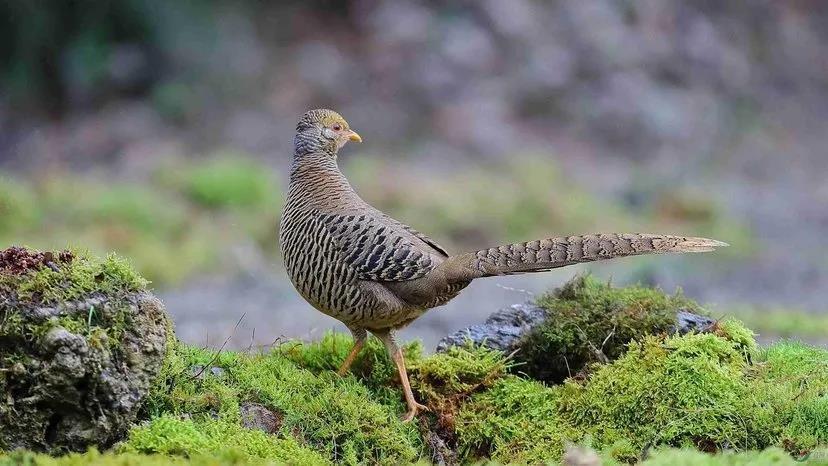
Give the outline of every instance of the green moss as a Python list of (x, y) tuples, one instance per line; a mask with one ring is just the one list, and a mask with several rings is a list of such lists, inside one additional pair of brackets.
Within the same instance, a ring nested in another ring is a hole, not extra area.
[[(324, 370), (317, 375), (300, 367), (278, 349), (269, 354), (248, 354), (224, 352), (217, 356), (206, 351), (180, 344), (171, 355), (158, 386), (149, 399), (147, 412), (155, 418), (166, 415), (187, 416), (201, 426), (223, 423), (238, 424), (240, 418), (239, 405), (245, 402), (260, 403), (279, 415), (281, 422), (277, 438), (293, 438), (302, 445), (318, 452), (331, 461), (352, 464), (368, 461), (412, 461), (418, 457), (421, 447), (415, 425), (400, 423), (396, 408), (377, 403), (371, 391), (352, 377), (342, 378)], [(192, 368), (207, 365), (221, 368), (219, 376), (209, 369), (198, 375), (199, 370)], [(128, 446), (136, 440), (130, 436)]]
[[(58, 259), (59, 253), (50, 253), (55, 259), (52, 268), (42, 265), (21, 273), (0, 272), (0, 295), (5, 296), (7, 302), (14, 302), (15, 306), (4, 306), (0, 315), (0, 346), (5, 342), (13, 350), (15, 343), (29, 344), (46, 336), (50, 330), (60, 326), (73, 333), (84, 335), (98, 347), (115, 345), (119, 343), (128, 322), (125, 314), (128, 309), (116, 303), (128, 294), (145, 290), (148, 282), (134, 271), (128, 261), (113, 254), (101, 260), (84, 253), (74, 252), (65, 254), (72, 259), (64, 261)], [(93, 305), (81, 312), (64, 312), (46, 319), (32, 318), (29, 314), (32, 307), (46, 306), (76, 302), (93, 296), (98, 297), (105, 296), (112, 303), (104, 309)]]
[[(287, 342), (279, 347), (279, 351), (298, 365), (315, 373), (331, 371), (336, 371), (349, 353), (353, 345), (353, 339), (348, 335), (331, 331), (326, 333), (320, 340), (313, 342)], [(397, 376), (396, 368), (390, 358), (385, 347), (377, 338), (369, 337), (364, 347), (351, 367), (350, 372), (370, 387), (375, 388), (387, 384)], [(412, 341), (402, 346), (404, 355), (409, 365), (421, 359), (423, 350), (420, 341)]]
[(778, 430), (771, 401), (766, 393), (757, 393), (746, 374), (749, 365), (743, 356), (741, 344), (710, 334), (691, 334), (663, 339), (650, 336), (639, 342), (632, 343), (628, 352), (614, 363), (600, 367), (584, 382), (570, 381), (565, 384), (561, 396), (561, 414), (573, 425), (592, 437), (597, 448), (611, 447), (620, 442), (629, 446), (620, 459), (634, 459), (649, 445), (693, 446), (704, 449), (738, 448), (742, 449), (761, 448), (773, 444)]
[[(586, 378), (569, 380), (563, 385), (549, 387), (513, 376), (498, 379), (490, 389), (475, 394), (459, 410), (454, 425), (458, 449), (466, 460), (488, 458), (504, 462), (538, 463), (558, 460), (569, 442), (585, 443), (597, 448), (614, 461), (635, 461), (645, 456), (648, 449), (655, 446), (691, 447), (708, 451), (762, 449), (771, 446), (783, 447), (799, 457), (826, 443), (826, 370), (828, 351), (793, 343), (780, 343), (763, 352), (748, 350), (756, 346), (748, 330), (735, 321), (728, 321), (711, 333), (667, 337), (650, 335), (630, 344), (628, 352), (612, 363), (597, 366)], [(747, 464), (758, 452), (736, 457), (712, 457), (713, 464)], [(659, 453), (667, 465), (679, 453)]]
[(756, 335), (752, 330), (748, 328), (740, 321), (730, 318), (718, 320), (712, 329), (715, 334), (727, 340), (736, 344), (742, 352), (745, 359), (749, 360), (757, 353), (758, 349), (755, 339)]
[(768, 380), (774, 382), (791, 381), (796, 384), (805, 383), (809, 386), (819, 389), (824, 389), (828, 383), (828, 349), (807, 345), (802, 342), (783, 340), (768, 347), (760, 353), (759, 359), (764, 363), (767, 373)]
[(616, 359), (625, 351), (628, 343), (645, 335), (664, 333), (672, 328), (676, 320), (676, 311), (681, 310), (703, 313), (698, 305), (680, 294), (668, 295), (659, 290), (637, 286), (617, 289), (588, 275), (576, 277), (554, 292), (544, 295), (537, 299), (537, 304), (547, 310), (549, 317), (545, 323), (532, 331), (521, 346), (523, 350), (515, 356), (522, 364), (519, 369), (540, 380), (559, 382), (578, 373), (581, 369), (593, 362)]
[[(281, 423), (277, 438), (295, 438), (302, 445), (319, 452), (330, 461), (347, 463), (412, 461), (420, 456), (422, 448), (420, 434), (415, 424), (402, 424), (398, 417), (403, 411), (402, 397), (395, 377), (396, 371), (381, 343), (371, 338), (354, 366), (353, 376), (341, 378), (333, 373), (352, 346), (351, 338), (340, 334), (327, 334), (320, 342), (308, 344), (290, 342), (277, 347), (269, 354), (249, 354), (226, 352), (217, 355), (211, 351), (179, 344), (168, 357), (157, 387), (151, 394), (146, 405), (147, 415), (153, 419), (186, 417), (192, 421), (184, 427), (205, 431), (204, 426), (219, 423), (238, 425), (240, 419), (239, 406), (246, 402), (260, 403), (279, 415)], [(422, 400), (441, 412), (457, 405), (470, 395), (485, 389), (505, 374), (507, 364), (501, 354), (482, 348), (456, 348), (447, 353), (421, 358), (419, 343), (406, 346), (412, 383)], [(174, 450), (203, 451), (201, 443), (191, 446), (186, 441), (193, 436), (185, 432), (177, 437), (187, 445), (161, 450), (138, 449), (136, 437), (130, 436), (126, 446), (141, 452), (158, 452)]]
[(511, 376), (499, 380), (488, 390), (475, 395), (461, 409), (455, 420), (455, 429), (460, 456), (466, 461), (482, 458), (488, 458), (505, 463), (516, 463), (537, 464), (560, 458), (566, 444), (578, 438), (580, 434), (564, 423), (558, 413), (559, 391), (536, 382)]
[(119, 448), (119, 452), (148, 453), (156, 453), (177, 456), (188, 456), (207, 455), (223, 457), (232, 456), (247, 459), (262, 459), (300, 465), (310, 465), (328, 463), (320, 454), (301, 445), (292, 437), (280, 438), (258, 430), (247, 429), (234, 422), (223, 420), (201, 420), (179, 419), (166, 415), (154, 419), (147, 424), (133, 429), (128, 442)]
[(22, 303), (46, 304), (76, 300), (94, 292), (107, 294), (139, 291), (145, 289), (148, 282), (135, 272), (127, 260), (112, 254), (101, 260), (91, 257), (88, 253), (74, 252), (74, 259), (55, 268), (43, 267), (24, 274), (0, 274), (0, 292), (14, 296)]
[(438, 353), (410, 364), (410, 378), (413, 390), (420, 395), (420, 400), (442, 414), (454, 411), (454, 406), (476, 391), (484, 390), (506, 374), (509, 364), (502, 353), (483, 347), (452, 347), (443, 353)]
[[(397, 412), (402, 412), (406, 407), (399, 388), (399, 380), (396, 367), (390, 358), (384, 345), (377, 338), (369, 337), (364, 347), (350, 368), (348, 376), (353, 376), (369, 389), (377, 401), (384, 405), (391, 406)], [(296, 341), (283, 343), (279, 348), (279, 352), (301, 367), (309, 370), (315, 374), (336, 371), (352, 348), (353, 340), (349, 335), (328, 331), (321, 340), (309, 343)], [(405, 358), (409, 367), (422, 358), (422, 344), (418, 341), (412, 341), (402, 346)]]
[(778, 423), (782, 428), (781, 440), (777, 443), (795, 455), (803, 455), (821, 445), (828, 445), (828, 350), (805, 345), (798, 342), (783, 341), (773, 345), (760, 354), (761, 361), (755, 375), (757, 380), (756, 389), (768, 393), (773, 396)]
[[(703, 466), (792, 466), (803, 463), (795, 460), (783, 450), (776, 448), (770, 448), (765, 450), (734, 453), (710, 454), (691, 449), (665, 449), (655, 452), (646, 460), (642, 462), (642, 466), (680, 466), (684, 465)], [(810, 462), (807, 464), (815, 464)]]
[(793, 453), (806, 453), (822, 445), (828, 445), (828, 394), (815, 398), (797, 404), (790, 410), (788, 423), (783, 432), (782, 444)]
[[(284, 464), (324, 464), (323, 461), (311, 462), (307, 463), (257, 459), (238, 454), (236, 450), (229, 450), (216, 455), (208, 454), (199, 454), (188, 457), (172, 456), (158, 454), (150, 455), (134, 453), (106, 453), (102, 454), (95, 450), (84, 453), (74, 453), (59, 457), (53, 457), (43, 454), (21, 451), (12, 452), (5, 456), (0, 453), (0, 466), (156, 466), (238, 466), (246, 465), (255, 466), (264, 466)], [(300, 456), (300, 460), (306, 459)]]
[(278, 186), (270, 173), (257, 164), (237, 154), (223, 154), (202, 163), (185, 175), (182, 184), (183, 192), (191, 199), (197, 203), (212, 208), (230, 207), (249, 208), (266, 206), (271, 208), (275, 205), (279, 205)]

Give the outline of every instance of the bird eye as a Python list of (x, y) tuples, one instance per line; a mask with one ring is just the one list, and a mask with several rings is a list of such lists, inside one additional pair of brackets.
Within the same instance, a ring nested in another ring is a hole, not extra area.
[(335, 131), (340, 131), (342, 130), (342, 126), (340, 124), (336, 124), (331, 128)]

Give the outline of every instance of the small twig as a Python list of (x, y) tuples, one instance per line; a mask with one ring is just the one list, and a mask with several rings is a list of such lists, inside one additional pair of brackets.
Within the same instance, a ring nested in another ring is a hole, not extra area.
[(578, 325), (574, 325), (581, 333), (583, 337), (586, 342), (590, 347), (593, 353), (598, 360), (603, 363), (609, 363), (609, 359), (603, 351), (595, 346), (590, 340), (584, 331)]
[(255, 339), (255, 327), (253, 327), (251, 335), (250, 343), (248, 347), (246, 348), (245, 352), (247, 352), (249, 353), (252, 348), (253, 348)]
[(612, 330), (607, 336), (602, 343), (601, 348), (602, 352), (604, 348), (609, 339), (615, 334), (617, 327), (617, 325), (614, 325)]
[(91, 329), (92, 323), (91, 325), (93, 314), (94, 316), (94, 306), (90, 306), (90, 308), (88, 314), (87, 325), (88, 329)]
[(228, 343), (232, 338), (243, 320), (247, 314), (242, 314), (242, 315), (237, 322), (234, 327), (231, 333), (224, 341), (218, 350), (207, 364), (203, 365), (201, 369), (189, 379), (192, 380), (199, 378), (207, 368), (212, 366), (218, 359), (221, 353)]
[(568, 362), (568, 358), (564, 355), (563, 357), (564, 359), (568, 374), (568, 377), (571, 378), (572, 376), (571, 370)]
[(800, 390), (798, 394), (792, 398), (792, 401), (796, 401), (806, 392), (808, 387), (806, 382), (810, 376), (814, 375), (817, 371), (816, 367), (815, 369), (810, 370), (809, 373), (802, 377), (800, 381)]

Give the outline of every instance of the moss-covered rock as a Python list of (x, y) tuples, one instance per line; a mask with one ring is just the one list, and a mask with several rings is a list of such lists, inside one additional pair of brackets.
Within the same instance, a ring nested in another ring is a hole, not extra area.
[(574, 375), (593, 362), (607, 362), (617, 358), (626, 351), (627, 344), (646, 335), (655, 335), (674, 332), (678, 313), (684, 311), (700, 314), (705, 313), (696, 303), (679, 294), (668, 295), (657, 289), (635, 286), (616, 288), (589, 275), (576, 277), (560, 288), (537, 299), (536, 303), (547, 311), (547, 319), (526, 335), (515, 360), (524, 363), (519, 369), (540, 380), (558, 383)]
[(513, 355), (516, 369), (533, 378), (558, 384), (568, 377), (576, 376), (593, 362), (606, 363), (620, 356), (630, 341), (650, 335), (711, 331), (716, 324), (699, 305), (679, 294), (668, 295), (659, 290), (638, 286), (615, 288), (588, 275), (577, 276), (559, 289), (541, 296), (533, 302), (514, 305), (491, 314), (485, 322), (454, 333), (442, 339), (437, 348), (438, 352), (470, 342)]
[(134, 421), (143, 400), (160, 369), (165, 352), (169, 324), (162, 304), (146, 290), (146, 282), (133, 272), (127, 263), (114, 256), (101, 260), (67, 251), (58, 253), (33, 251), (22, 248), (10, 248), (0, 252), (0, 450), (23, 448), (53, 452), (85, 449), (92, 445), (107, 447), (120, 438)]

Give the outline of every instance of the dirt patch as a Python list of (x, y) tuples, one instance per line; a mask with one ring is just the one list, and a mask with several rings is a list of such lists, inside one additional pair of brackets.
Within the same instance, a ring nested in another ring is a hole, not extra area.
[(1, 251), (0, 252), (0, 272), (19, 275), (34, 270), (39, 270), (45, 267), (56, 269), (61, 264), (71, 263), (74, 258), (74, 254), (70, 251), (66, 250), (58, 252), (42, 252), (30, 250), (23, 247), (13, 246)]

